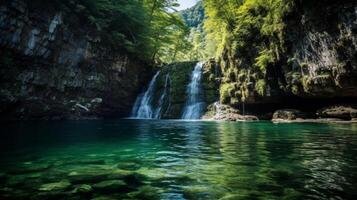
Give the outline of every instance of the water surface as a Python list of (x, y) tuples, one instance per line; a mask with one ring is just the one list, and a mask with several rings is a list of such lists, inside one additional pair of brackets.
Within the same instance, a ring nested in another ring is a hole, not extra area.
[(212, 199), (357, 199), (357, 125), (301, 124), (273, 124), (269, 122), (245, 123), (230, 122), (117, 120), (113, 121), (36, 122), (9, 122), (1, 124), (0, 159), (0, 199)]

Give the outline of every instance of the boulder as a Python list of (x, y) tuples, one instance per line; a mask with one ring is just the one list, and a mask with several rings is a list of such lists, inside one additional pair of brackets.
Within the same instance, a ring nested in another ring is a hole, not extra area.
[(90, 185), (84, 184), (82, 185), (77, 186), (74, 190), (74, 193), (85, 194), (91, 193), (93, 190), (93, 189)]
[(353, 106), (346, 106), (340, 105), (336, 105), (334, 106), (326, 107), (321, 109), (316, 112), (317, 116), (321, 118), (337, 118), (341, 119), (350, 120), (357, 117), (357, 109)]
[(62, 181), (53, 183), (49, 183), (41, 185), (39, 189), (41, 191), (61, 191), (65, 190), (71, 186), (71, 183), (69, 181), (65, 180)]
[(106, 180), (93, 185), (93, 188), (95, 191), (107, 193), (123, 190), (128, 188), (126, 183), (124, 181), (120, 180)]
[(138, 188), (138, 190), (133, 192), (129, 193), (128, 194), (129, 197), (135, 199), (147, 200), (151, 200), (160, 199), (159, 193), (159, 189), (148, 185), (146, 185)]
[(282, 110), (278, 110), (274, 112), (273, 116), (273, 120), (295, 120), (299, 118), (306, 118), (307, 114), (295, 109), (286, 109)]

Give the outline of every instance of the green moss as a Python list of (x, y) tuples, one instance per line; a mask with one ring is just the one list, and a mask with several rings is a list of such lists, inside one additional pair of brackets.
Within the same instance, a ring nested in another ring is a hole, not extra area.
[(264, 50), (260, 52), (258, 57), (255, 60), (255, 65), (261, 72), (265, 72), (269, 65), (273, 64), (275, 61), (274, 55), (272, 51), (270, 50)]
[(261, 79), (257, 81), (255, 85), (255, 89), (260, 96), (265, 96), (266, 92), (267, 85), (265, 79)]
[(230, 102), (230, 100), (234, 93), (233, 93), (235, 89), (235, 88), (234, 84), (228, 83), (224, 84), (222, 84), (220, 88), (220, 97), (221, 103), (225, 104), (229, 104)]

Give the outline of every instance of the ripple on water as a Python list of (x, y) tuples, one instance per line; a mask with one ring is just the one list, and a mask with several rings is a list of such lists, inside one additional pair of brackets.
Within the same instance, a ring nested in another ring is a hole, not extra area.
[(42, 122), (37, 124), (25, 123), (21, 125), (8, 123), (0, 128), (6, 139), (0, 141), (0, 199), (150, 199), (220, 199), (224, 200), (235, 199), (356, 199), (357, 193), (356, 183), (357, 177), (357, 128), (352, 125), (286, 124), (273, 124), (265, 122), (251, 123), (231, 123), (175, 121), (126, 121), (76, 122)]

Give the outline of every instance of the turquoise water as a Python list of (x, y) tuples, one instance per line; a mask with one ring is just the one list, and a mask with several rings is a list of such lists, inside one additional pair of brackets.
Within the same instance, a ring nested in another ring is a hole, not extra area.
[(357, 199), (357, 125), (301, 124), (273, 124), (269, 122), (246, 123), (228, 122), (207, 122), (121, 120), (115, 121), (34, 122), (9, 122), (1, 124), (0, 159), (0, 199), (162, 199), (335, 199)]

